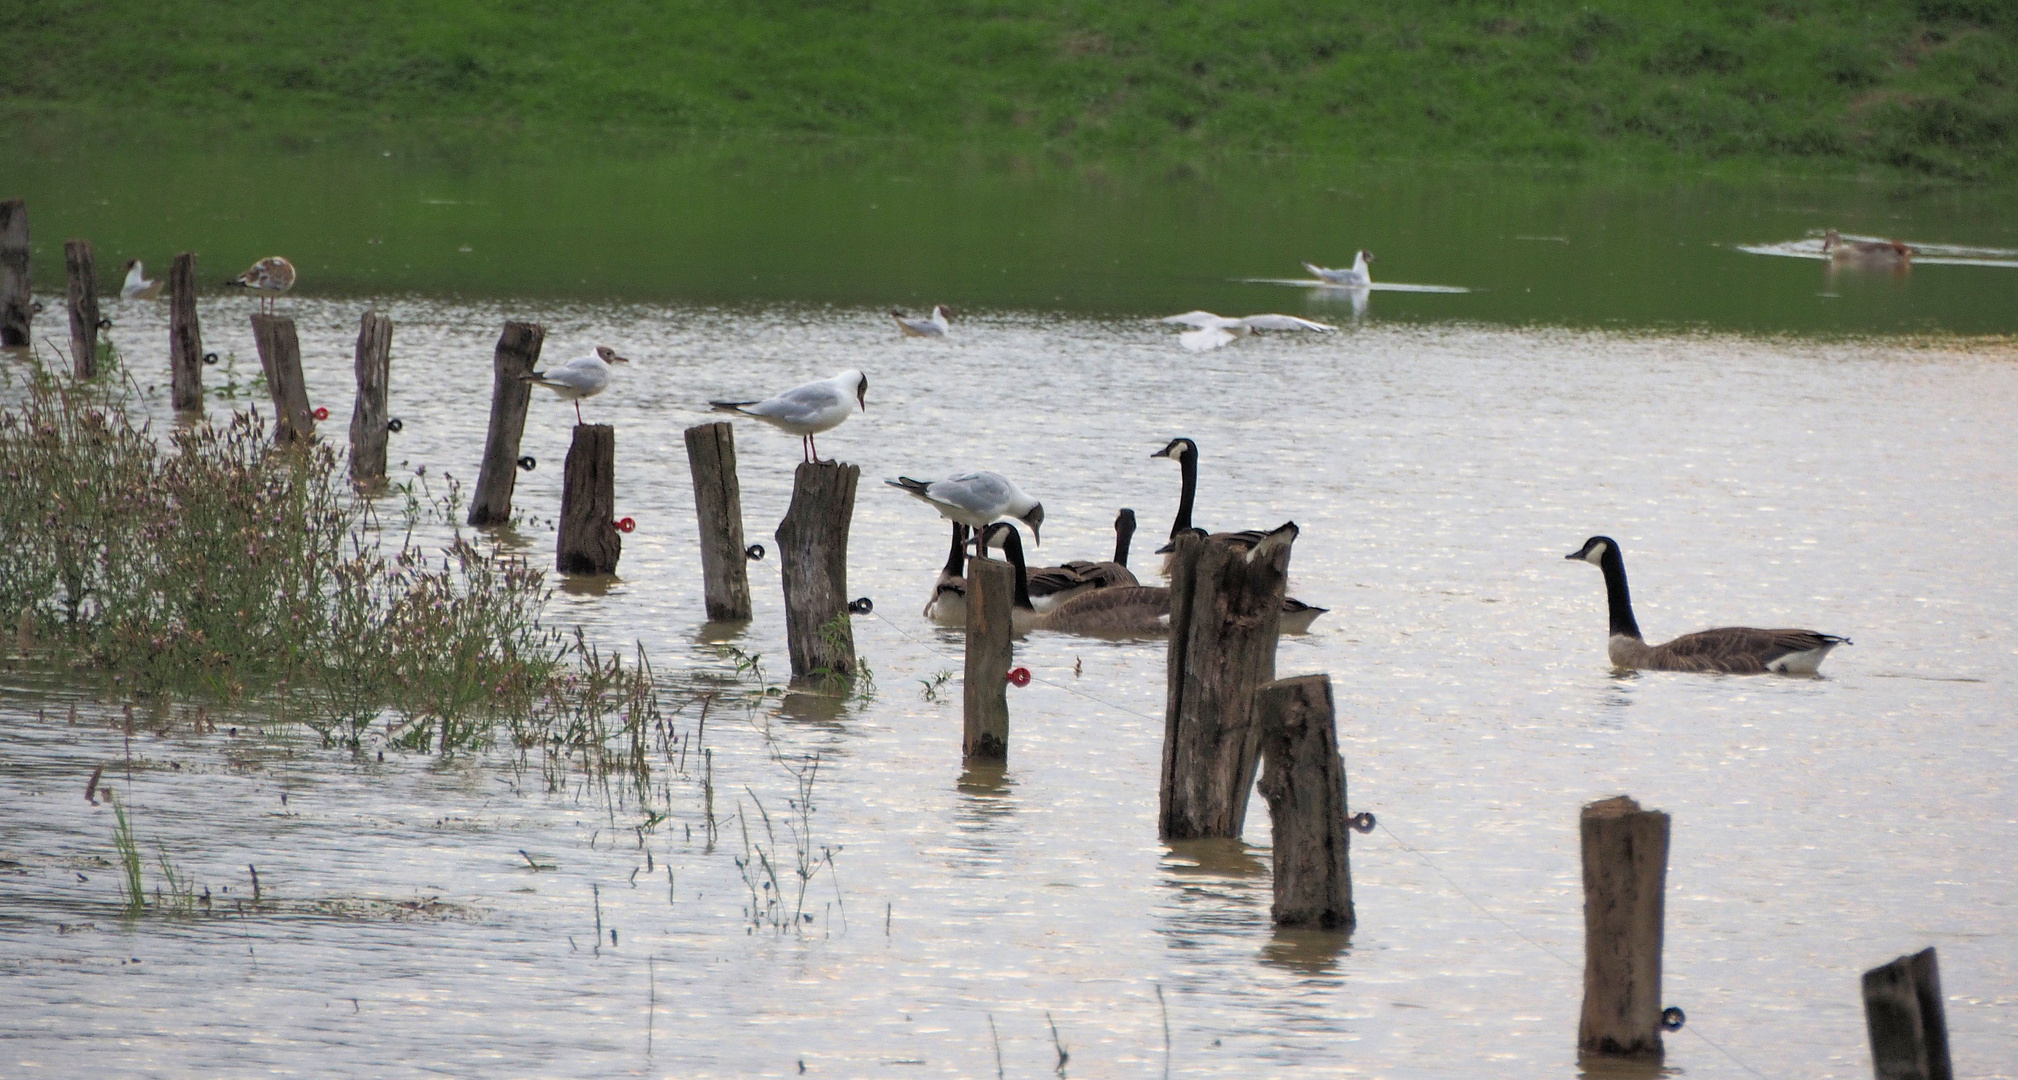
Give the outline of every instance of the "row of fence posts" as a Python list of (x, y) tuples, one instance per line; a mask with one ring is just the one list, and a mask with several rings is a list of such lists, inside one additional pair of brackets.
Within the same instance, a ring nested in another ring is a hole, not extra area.
[[(1165, 728), (1159, 789), (1159, 834), (1165, 841), (1240, 837), (1257, 772), (1273, 825), (1273, 920), (1278, 926), (1350, 931), (1355, 925), (1349, 862), (1351, 830), (1371, 827), (1371, 815), (1350, 816), (1329, 676), (1275, 677), (1275, 651), (1295, 526), (1292, 522), (1252, 545), (1188, 533), (1177, 538), (1173, 563)], [(1670, 816), (1621, 796), (1585, 805), (1580, 818), (1585, 924), (1584, 993), (1578, 1035), (1579, 1052), (1593, 1058), (1660, 1059), (1663, 1031), (1680, 1028), (1681, 1011), (1661, 1005), (1661, 967)], [(860, 467), (833, 461), (798, 465), (789, 509), (776, 531), (793, 677), (853, 677), (856, 663), (847, 595), (847, 545)], [(1014, 571), (1009, 563), (979, 555), (967, 560), (962, 749), (968, 767), (1001, 768), (1008, 760)], [(1882, 1080), (1949, 1080), (1953, 1076), (1934, 948), (1865, 972), (1862, 989), (1876, 1075)], [(747, 621), (752, 613), (746, 562), (764, 554), (744, 541), (733, 427), (719, 422), (689, 427), (684, 437), (695, 495), (706, 609), (710, 621)], [(544, 330), (538, 323), (507, 322), (495, 349), (491, 419), (467, 523), (482, 527), (509, 522), (516, 474), (535, 463), (518, 453)], [(565, 466), (556, 565), (564, 574), (613, 574), (622, 548), (614, 511), (614, 427), (577, 423)], [(357, 398), (351, 423), (352, 475), (362, 483), (385, 476), (391, 320), (369, 311), (361, 319), (356, 351)], [(251, 327), (274, 401), (277, 441), (307, 441), (314, 432), (293, 321), (254, 314)], [(202, 346), (194, 302), (195, 255), (182, 252), (170, 268), (172, 393), (177, 410), (200, 407)], [(25, 347), (29, 338), (28, 237), (25, 207), (19, 199), (0, 202), (0, 343)], [(91, 245), (67, 241), (73, 366), (79, 378), (94, 375), (100, 331)]]

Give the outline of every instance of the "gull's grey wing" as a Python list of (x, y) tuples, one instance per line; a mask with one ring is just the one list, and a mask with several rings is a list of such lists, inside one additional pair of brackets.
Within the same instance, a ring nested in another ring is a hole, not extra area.
[(1163, 318), (1158, 321), (1166, 324), (1183, 325), (1201, 329), (1214, 327), (1225, 321), (1221, 316), (1202, 310), (1196, 310)]
[(749, 414), (802, 422), (812, 419), (816, 414), (842, 400), (835, 387), (827, 382), (815, 382), (796, 387), (742, 410)]
[(1009, 489), (1006, 479), (998, 474), (986, 471), (976, 471), (958, 475), (934, 482), (927, 487), (927, 496), (932, 499), (977, 514), (995, 514), (1009, 501)]
[(1244, 317), (1241, 321), (1252, 329), (1271, 330), (1301, 330), (1332, 331), (1337, 327), (1292, 316), (1277, 314), (1261, 314)]

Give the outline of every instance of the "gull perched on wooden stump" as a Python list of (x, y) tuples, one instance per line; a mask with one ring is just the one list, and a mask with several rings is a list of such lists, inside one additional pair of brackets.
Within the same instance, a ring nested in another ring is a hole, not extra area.
[(274, 300), (281, 294), (289, 290), (296, 283), (296, 271), (290, 261), (280, 256), (272, 256), (260, 260), (239, 276), (222, 283), (228, 287), (242, 287), (262, 292), (262, 310), (268, 314), (272, 313)]
[(596, 395), (606, 389), (610, 381), (613, 363), (629, 363), (628, 359), (619, 355), (610, 347), (598, 345), (593, 352), (548, 369), (527, 374), (520, 377), (553, 390), (564, 400), (572, 401), (576, 407), (578, 424), (583, 422), (579, 405), (580, 399)]
[(1040, 543), (1039, 530), (1044, 517), (1043, 506), (1001, 474), (986, 469), (952, 475), (944, 479), (929, 482), (903, 477), (885, 482), (936, 508), (943, 517), (969, 526), (979, 532), (997, 520), (1011, 518), (1027, 524), (1033, 532), (1033, 544)]
[(734, 413), (763, 421), (801, 438), (806, 462), (819, 462), (814, 436), (837, 426), (850, 417), (857, 406), (866, 413), (867, 375), (852, 368), (829, 379), (807, 383), (761, 401), (710, 401), (713, 411)]
[(1165, 324), (1189, 326), (1195, 328), (1180, 335), (1180, 344), (1192, 351), (1204, 351), (1220, 347), (1240, 337), (1246, 337), (1258, 330), (1305, 330), (1327, 332), (1337, 330), (1335, 326), (1281, 314), (1261, 314), (1232, 319), (1201, 310), (1189, 312), (1160, 319)]

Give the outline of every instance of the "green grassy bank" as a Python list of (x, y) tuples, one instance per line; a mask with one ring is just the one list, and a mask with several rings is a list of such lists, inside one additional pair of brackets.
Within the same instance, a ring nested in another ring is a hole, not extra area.
[(702, 135), (901, 137), (1108, 152), (1301, 152), (1389, 159), (1685, 165), (1740, 161), (1809, 173), (1885, 172), (1977, 179), (2010, 177), (2018, 160), (2018, 4), (2009, 0), (1505, 0), (1489, 3), (1395, 0), (1379, 5), (1248, 0), (1178, 4), (1155, 0), (788, 3), (624, 0), (585, 6), (431, 0), (253, 7), (237, 3), (29, 0), (14, 6), (0, 78), (0, 119), (20, 133), (49, 128), (292, 142), (419, 127), (496, 137), (514, 132), (655, 141)]

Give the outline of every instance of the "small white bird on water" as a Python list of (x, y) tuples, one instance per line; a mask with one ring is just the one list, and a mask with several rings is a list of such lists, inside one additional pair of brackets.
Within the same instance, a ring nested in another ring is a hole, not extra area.
[(576, 407), (578, 424), (583, 422), (579, 405), (580, 399), (600, 394), (610, 383), (612, 363), (629, 363), (628, 359), (619, 355), (610, 347), (598, 345), (593, 352), (548, 369), (531, 373), (520, 377), (553, 390), (564, 400), (572, 401)]
[(710, 401), (713, 411), (730, 412), (764, 421), (786, 432), (800, 436), (806, 462), (819, 462), (814, 436), (838, 426), (852, 415), (857, 405), (865, 413), (868, 381), (862, 371), (850, 369), (829, 379), (810, 382), (761, 401)]
[(240, 275), (223, 283), (227, 287), (243, 287), (269, 294), (262, 297), (262, 308), (267, 314), (272, 314), (274, 301), (281, 294), (289, 290), (296, 283), (296, 272), (290, 261), (280, 256), (272, 256), (260, 260)]
[(908, 316), (900, 309), (891, 309), (890, 314), (906, 337), (946, 338), (950, 332), (949, 313), (945, 305), (935, 305), (929, 318), (913, 318)]
[(1039, 542), (1039, 530), (1044, 517), (1043, 506), (1001, 474), (986, 469), (952, 475), (940, 480), (928, 482), (905, 477), (884, 481), (935, 507), (944, 518), (970, 526), (978, 532), (997, 520), (1010, 517), (1031, 527), (1034, 544)]
[(1352, 266), (1347, 269), (1334, 269), (1324, 268), (1307, 262), (1302, 265), (1326, 285), (1348, 287), (1367, 287), (1372, 284), (1368, 264), (1375, 259), (1367, 250), (1359, 250)]
[(1240, 337), (1248, 336), (1257, 330), (1304, 330), (1327, 332), (1336, 330), (1336, 326), (1280, 314), (1261, 314), (1232, 319), (1201, 310), (1189, 312), (1160, 319), (1165, 324), (1182, 325), (1195, 328), (1180, 335), (1180, 344), (1192, 351), (1204, 351), (1220, 347)]
[(152, 299), (158, 296), (161, 286), (160, 280), (149, 280), (145, 278), (143, 265), (139, 259), (128, 261), (126, 265), (127, 275), (122, 286), (121, 295), (123, 299)]

